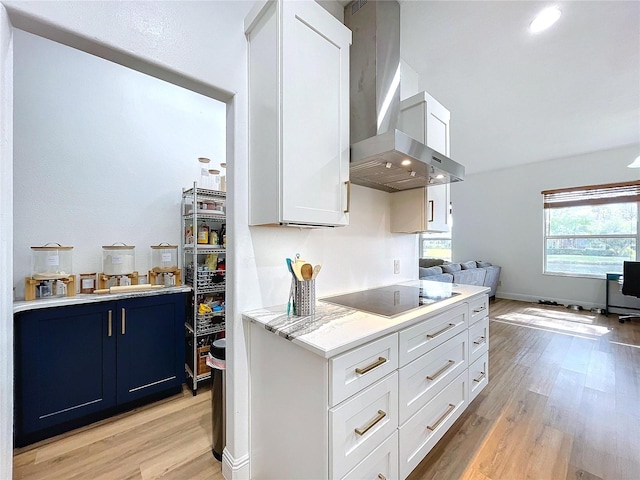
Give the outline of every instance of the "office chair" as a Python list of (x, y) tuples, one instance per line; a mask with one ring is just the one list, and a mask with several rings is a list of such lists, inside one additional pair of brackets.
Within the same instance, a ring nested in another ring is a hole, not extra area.
[[(624, 261), (623, 265), (622, 294), (628, 296), (640, 298), (640, 262), (630, 261)], [(640, 318), (640, 312), (619, 316), (619, 322), (622, 323), (629, 319), (636, 318)]]

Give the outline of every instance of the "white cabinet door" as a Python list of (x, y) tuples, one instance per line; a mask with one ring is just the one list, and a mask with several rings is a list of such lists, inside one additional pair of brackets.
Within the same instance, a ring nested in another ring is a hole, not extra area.
[[(422, 192), (408, 191), (393, 193), (391, 211), (391, 231), (395, 233), (440, 232), (450, 232), (449, 218), (450, 198), (448, 183), (416, 189)], [(401, 104), (401, 112), (399, 122), (399, 129), (422, 143), (443, 154), (449, 156), (449, 138), (450, 112), (436, 100), (424, 91), (405, 100)]]
[[(431, 97), (426, 103), (426, 131), (425, 133), (427, 146), (449, 157), (449, 138), (450, 112), (442, 105)], [(448, 184), (427, 187), (427, 195), (428, 199), (427, 212), (427, 223), (426, 227), (428, 232), (450, 232), (449, 217), (449, 208), (450, 201), (449, 188)]]
[(349, 52), (351, 32), (317, 3), (279, 0), (267, 3), (259, 10), (250, 14), (246, 21), (246, 32), (249, 43), (249, 94), (250, 224), (255, 225), (271, 224), (276, 225), (339, 226), (348, 224), (349, 138)]

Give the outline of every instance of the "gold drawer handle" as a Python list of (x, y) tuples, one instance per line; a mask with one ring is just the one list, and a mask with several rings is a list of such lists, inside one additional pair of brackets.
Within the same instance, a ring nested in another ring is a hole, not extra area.
[(429, 380), (434, 380), (447, 370), (456, 362), (452, 360), (448, 360), (448, 363), (439, 370), (434, 374), (426, 377)]
[(108, 313), (108, 337), (111, 337), (112, 335), (112, 310), (109, 310)]
[(428, 425), (427, 428), (428, 429), (432, 431), (436, 429), (446, 418), (455, 408), (455, 404), (449, 404), (449, 407), (445, 413), (438, 419), (434, 425)]
[(483, 306), (478, 309), (474, 309), (473, 312), (475, 313), (479, 313), (485, 310), (486, 308), (486, 306)]
[(481, 345), (486, 343), (486, 338), (483, 336), (477, 341), (472, 342), (477, 345)]
[(122, 308), (121, 311), (121, 334), (124, 335), (126, 334), (126, 312), (125, 308)]
[(384, 418), (385, 418), (386, 414), (383, 410), (378, 410), (378, 415), (368, 424), (365, 427), (361, 428), (356, 428), (354, 429), (355, 433), (359, 435), (363, 435), (374, 426)]
[(377, 477), (380, 480), (387, 480), (385, 476), (383, 474), (379, 473)]
[(478, 382), (478, 383), (482, 381), (486, 376), (486, 372), (480, 372), (481, 374), (478, 378), (473, 380), (474, 382)]
[(358, 374), (362, 375), (383, 364), (387, 361), (387, 359), (383, 357), (379, 357), (377, 361), (368, 366), (364, 368), (356, 368), (355, 371)]
[(431, 334), (427, 334), (426, 337), (430, 339), (434, 338), (440, 335), (450, 329), (456, 326), (456, 324), (449, 323), (446, 327), (440, 330), (435, 333)]

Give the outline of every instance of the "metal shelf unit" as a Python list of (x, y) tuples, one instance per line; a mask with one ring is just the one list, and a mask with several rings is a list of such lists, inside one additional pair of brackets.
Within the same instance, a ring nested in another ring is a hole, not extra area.
[[(182, 253), (185, 284), (190, 285), (193, 291), (191, 308), (185, 323), (186, 349), (185, 368), (186, 376), (191, 382), (193, 395), (197, 395), (198, 383), (210, 379), (211, 375), (210, 369), (203, 365), (211, 342), (225, 334), (226, 266), (226, 250), (222, 233), (226, 226), (226, 192), (199, 188), (194, 181), (193, 188), (183, 189), (181, 210), (182, 224)], [(218, 237), (218, 244), (198, 243), (198, 230), (201, 225), (207, 225), (211, 231), (215, 231)], [(199, 312), (200, 304), (211, 304), (215, 302), (223, 309), (204, 313)]]

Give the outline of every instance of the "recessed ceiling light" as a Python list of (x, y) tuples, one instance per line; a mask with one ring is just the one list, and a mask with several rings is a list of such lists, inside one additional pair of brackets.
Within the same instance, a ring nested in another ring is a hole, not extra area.
[(559, 19), (561, 15), (561, 11), (556, 7), (548, 7), (540, 12), (534, 19), (530, 24), (529, 28), (532, 33), (537, 33), (547, 29), (555, 23)]
[(411, 164), (411, 160), (407, 159), (406, 159), (401, 162), (401, 165), (406, 166)]
[(445, 178), (443, 174), (439, 174), (434, 178), (438, 179), (442, 179)]

